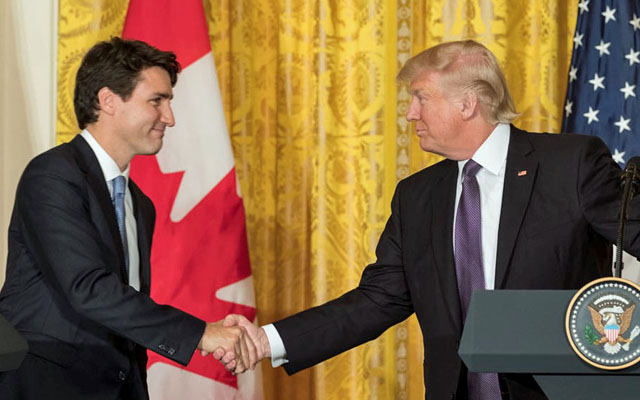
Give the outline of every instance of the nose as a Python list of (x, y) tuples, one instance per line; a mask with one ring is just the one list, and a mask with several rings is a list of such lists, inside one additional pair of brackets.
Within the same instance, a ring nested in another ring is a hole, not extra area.
[(173, 112), (170, 103), (167, 102), (165, 107), (162, 108), (162, 111), (160, 121), (165, 124), (169, 127), (173, 127), (175, 124), (175, 120)]
[(416, 97), (412, 97), (412, 99), (408, 107), (406, 115), (406, 119), (410, 122), (419, 120), (419, 106), (418, 101)]

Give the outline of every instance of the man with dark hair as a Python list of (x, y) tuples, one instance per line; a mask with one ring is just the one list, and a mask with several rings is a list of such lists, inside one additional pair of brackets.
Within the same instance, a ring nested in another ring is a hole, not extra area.
[(19, 182), (9, 232), (9, 250), (5, 283), (0, 294), (0, 312), (29, 342), (29, 352), (18, 370), (0, 373), (0, 395), (1, 399), (148, 399), (146, 380), (146, 348), (186, 366), (197, 348), (205, 355), (219, 348), (235, 352), (241, 371), (255, 364), (255, 346), (246, 336), (244, 328), (223, 327), (220, 323), (209, 323), (170, 306), (157, 304), (150, 297), (150, 252), (155, 216), (153, 204), (129, 178), (129, 163), (134, 156), (155, 154), (160, 150), (166, 127), (175, 125), (170, 103), (180, 67), (173, 53), (161, 51), (142, 42), (115, 38), (95, 45), (84, 58), (77, 74), (74, 102), (79, 126), (84, 130), (70, 142), (56, 147), (34, 158), (26, 168)]
[(76, 75), (76, 83), (74, 93), (74, 108), (80, 129), (85, 129), (87, 125), (97, 121), (99, 108), (98, 93), (105, 86), (118, 95), (124, 100), (128, 100), (137, 84), (141, 78), (140, 73), (144, 68), (159, 67), (167, 72), (172, 88), (176, 84), (180, 66), (174, 53), (160, 51), (143, 42), (134, 40), (125, 40), (115, 37), (107, 42), (101, 42), (92, 47), (84, 57), (82, 64)]
[[(611, 244), (616, 238), (618, 213), (621, 194), (619, 184), (620, 171), (605, 145), (594, 136), (533, 134), (510, 125), (517, 114), (504, 77), (495, 56), (484, 46), (474, 41), (456, 41), (432, 47), (408, 60), (397, 79), (409, 83), (411, 99), (406, 116), (414, 125), (422, 149), (447, 158), (399, 182), (391, 204), (391, 214), (376, 249), (376, 261), (365, 268), (359, 286), (336, 299), (261, 328), (252, 326), (243, 316), (228, 316), (225, 323), (245, 326), (257, 345), (259, 358), (271, 357), (273, 365), (283, 365), (288, 374), (294, 373), (372, 339), (415, 312), (422, 330), (425, 351), (424, 372), (427, 399), (542, 399), (546, 398), (530, 375), (505, 375), (468, 372), (457, 352), (472, 291), (480, 289), (578, 289), (591, 280), (611, 274)], [(630, 218), (625, 248), (635, 256), (640, 255), (640, 220)], [(229, 353), (216, 352), (229, 369), (236, 366)], [(630, 215), (638, 216), (636, 202)]]

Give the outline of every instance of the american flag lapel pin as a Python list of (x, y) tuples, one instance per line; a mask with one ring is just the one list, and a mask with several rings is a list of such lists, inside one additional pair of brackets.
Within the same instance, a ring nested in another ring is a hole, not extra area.
[(517, 175), (519, 177), (526, 176), (527, 174), (527, 170), (522, 170), (518, 172)]

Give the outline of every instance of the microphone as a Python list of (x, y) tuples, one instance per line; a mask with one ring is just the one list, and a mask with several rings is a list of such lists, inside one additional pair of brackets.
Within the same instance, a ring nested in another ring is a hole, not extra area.
[(622, 257), (624, 238), (624, 231), (627, 218), (627, 212), (629, 200), (634, 197), (634, 195), (638, 193), (640, 186), (640, 156), (635, 156), (629, 160), (621, 176), (622, 196), (620, 212), (619, 216), (618, 235), (616, 246), (615, 277), (620, 278), (623, 267)]
[(631, 189), (630, 198), (633, 198), (638, 192), (638, 188), (640, 185), (640, 156), (635, 156), (630, 159), (621, 175), (621, 185), (624, 190), (627, 185), (631, 185)]

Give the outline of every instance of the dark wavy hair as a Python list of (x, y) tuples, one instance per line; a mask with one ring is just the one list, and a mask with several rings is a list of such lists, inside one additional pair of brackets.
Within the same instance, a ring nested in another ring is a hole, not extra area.
[(124, 40), (118, 37), (114, 37), (107, 41), (99, 42), (90, 49), (84, 57), (77, 73), (74, 94), (74, 107), (76, 116), (80, 129), (84, 129), (87, 125), (97, 121), (99, 108), (98, 93), (103, 87), (107, 87), (126, 101), (130, 96), (140, 79), (141, 71), (151, 67), (160, 67), (168, 72), (173, 87), (177, 81), (177, 76), (181, 69), (174, 53), (160, 50), (144, 42), (136, 40)]

